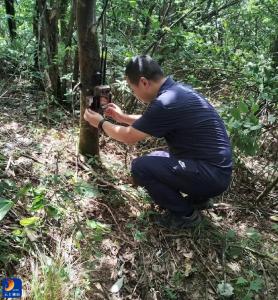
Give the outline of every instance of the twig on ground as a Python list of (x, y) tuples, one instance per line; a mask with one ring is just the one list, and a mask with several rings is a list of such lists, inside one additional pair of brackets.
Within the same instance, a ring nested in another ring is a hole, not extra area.
[(257, 202), (255, 203), (260, 203), (263, 198), (277, 185), (278, 181), (278, 175), (273, 181), (273, 182), (269, 184), (261, 194), (257, 197), (255, 201)]
[[(92, 201), (96, 203), (97, 204), (104, 206), (108, 211), (112, 217), (120, 233), (126, 238), (127, 238), (125, 233), (123, 232), (116, 219), (110, 208), (105, 204), (98, 201), (94, 199), (90, 198), (90, 201)], [(126, 242), (134, 246), (135, 245), (127, 240), (129, 239), (125, 240), (125, 242)]]
[(76, 143), (76, 147), (75, 160), (75, 180), (77, 180), (78, 174), (78, 146)]
[(167, 240), (166, 240), (164, 235), (160, 229), (160, 234), (161, 234), (164, 240), (167, 245), (168, 248), (173, 260), (176, 267), (177, 267), (177, 263), (175, 258), (171, 250), (170, 251), (171, 248), (168, 243)]
[(250, 252), (257, 255), (261, 257), (268, 258), (268, 259), (276, 264), (278, 264), (278, 258), (275, 257), (267, 253), (265, 253), (265, 254), (258, 251), (247, 246), (245, 246), (234, 244), (233, 246)]
[(55, 175), (58, 175), (59, 171), (59, 159), (61, 154), (60, 151), (57, 151), (57, 153), (55, 163), (55, 172), (54, 170)]
[(131, 294), (131, 296), (133, 296), (138, 286), (141, 281), (141, 280), (145, 274), (143, 273), (142, 273), (134, 288)]
[(265, 300), (268, 300), (268, 293), (269, 295), (268, 288), (268, 283), (266, 275), (266, 272), (262, 261), (260, 259), (259, 261), (263, 270), (263, 272), (265, 287), (264, 296), (266, 297)]
[(208, 282), (209, 284), (208, 280), (206, 280), (205, 289), (205, 300), (208, 300)]
[(25, 157), (30, 159), (40, 164), (44, 165), (45, 164), (36, 158), (27, 154), (21, 154), (22, 157)]
[[(78, 166), (82, 168), (92, 174), (97, 180), (99, 182), (118, 191), (131, 201), (133, 202), (133, 203), (138, 201), (138, 198), (121, 189), (117, 186), (116, 185), (101, 178), (99, 176), (92, 168), (79, 160), (77, 162)], [(69, 158), (68, 158), (72, 163), (76, 164), (76, 159), (74, 162)]]
[(8, 161), (7, 165), (5, 169), (6, 174), (7, 173), (9, 169), (12, 162), (12, 155), (14, 154), (11, 154)]
[[(217, 282), (219, 282), (219, 280), (216, 276), (211, 270), (208, 266), (208, 264), (207, 264), (203, 261), (202, 254), (198, 248), (193, 241), (194, 240), (190, 240), (191, 245), (192, 245), (196, 252), (197, 251), (199, 255), (199, 258), (204, 267), (211, 273)], [(216, 294), (217, 294), (217, 290), (216, 289), (208, 277), (204, 274), (203, 274), (206, 278), (207, 280), (210, 284), (212, 288), (215, 293)]]
[(0, 95), (0, 98), (9, 98), (7, 97), (3, 97), (8, 91), (7, 89), (5, 92)]

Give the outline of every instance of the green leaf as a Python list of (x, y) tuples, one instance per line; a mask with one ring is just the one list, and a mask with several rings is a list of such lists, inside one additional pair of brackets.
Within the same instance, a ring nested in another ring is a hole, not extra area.
[(251, 109), (253, 113), (256, 113), (259, 109), (260, 107), (257, 103), (253, 103), (252, 108)]
[(252, 300), (253, 298), (253, 293), (250, 292), (245, 296), (244, 297), (242, 300)]
[(134, 235), (134, 239), (137, 241), (142, 241), (146, 240), (146, 237), (145, 233), (138, 230), (137, 230)]
[(278, 232), (278, 224), (272, 224), (272, 229), (277, 232)]
[(231, 111), (232, 116), (237, 120), (240, 120), (240, 110), (236, 108), (233, 108)]
[(228, 229), (228, 232), (226, 234), (227, 239), (231, 240), (235, 239), (236, 235), (236, 232), (235, 231), (230, 229), (229, 231)]
[(86, 197), (91, 197), (93, 198), (99, 196), (100, 192), (99, 191), (96, 187), (92, 185), (87, 183), (88, 182), (79, 182), (78, 184), (77, 182), (76, 189), (77, 193)]
[(37, 195), (36, 195), (32, 203), (31, 210), (34, 211), (41, 209), (45, 206), (45, 199), (44, 194), (39, 194)]
[(134, 0), (129, 0), (130, 5), (133, 7), (137, 6), (136, 5), (136, 2), (138, 1)]
[(258, 125), (259, 123), (259, 118), (254, 115), (251, 115), (250, 118), (250, 122), (255, 125)]
[(263, 281), (262, 279), (258, 277), (258, 278), (250, 282), (250, 290), (257, 292), (258, 292), (262, 289), (263, 285)]
[(77, 231), (76, 234), (76, 240), (79, 241), (85, 238), (84, 237), (84, 236), (81, 231)]
[(35, 217), (25, 218), (20, 220), (20, 225), (24, 226), (25, 227), (35, 225), (40, 218), (38, 217), (37, 217), (33, 216)]
[(23, 231), (20, 229), (14, 229), (12, 232), (13, 235), (16, 236), (22, 236), (23, 235)]
[(246, 231), (246, 235), (251, 239), (255, 241), (259, 241), (261, 239), (261, 235), (256, 229), (252, 228), (248, 228)]
[(99, 229), (105, 231), (110, 230), (110, 226), (106, 224), (96, 221), (92, 220), (87, 220), (86, 222), (88, 227), (92, 229)]
[(247, 113), (249, 110), (247, 104), (245, 104), (245, 103), (241, 101), (239, 104), (239, 110), (244, 113)]
[(247, 283), (248, 285), (248, 281), (242, 277), (239, 277), (237, 280), (236, 284), (242, 286), (246, 285)]
[(10, 191), (14, 191), (16, 190), (16, 186), (14, 182), (10, 180), (6, 179), (7, 180), (1, 180), (0, 183), (0, 193), (2, 194), (4, 192)]
[(49, 205), (45, 208), (48, 216), (53, 218), (55, 219), (59, 218), (60, 211), (59, 210), (59, 209), (51, 205)]
[(1, 221), (12, 207), (13, 207), (14, 203), (13, 201), (0, 198), (0, 221)]
[(252, 131), (255, 131), (261, 129), (262, 126), (259, 124), (260, 125), (255, 125), (250, 127), (251, 132)]
[(28, 184), (24, 186), (20, 188), (20, 189), (17, 194), (18, 197), (22, 197), (26, 196), (26, 195), (30, 190), (32, 187), (30, 184)]

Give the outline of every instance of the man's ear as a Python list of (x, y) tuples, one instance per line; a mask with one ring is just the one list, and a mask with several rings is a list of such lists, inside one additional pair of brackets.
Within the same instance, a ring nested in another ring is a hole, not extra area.
[(144, 77), (142, 77), (141, 76), (140, 81), (144, 87), (149, 87), (150, 83), (149, 80)]

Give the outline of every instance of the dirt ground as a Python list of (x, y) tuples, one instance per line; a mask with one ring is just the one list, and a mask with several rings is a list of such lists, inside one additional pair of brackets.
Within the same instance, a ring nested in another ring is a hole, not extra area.
[[(14, 206), (1, 222), (0, 233), (0, 278), (15, 275), (23, 279), (24, 299), (133, 299), (151, 300), (222, 299), (278, 299), (278, 256), (277, 189), (270, 192), (260, 205), (254, 201), (265, 186), (265, 182), (256, 176), (250, 167), (236, 165), (230, 189), (221, 196), (214, 199), (215, 208), (203, 212), (203, 222), (197, 228), (172, 232), (158, 227), (152, 223), (152, 215), (158, 211), (142, 188), (132, 188), (129, 179), (129, 164), (134, 157), (159, 146), (152, 140), (138, 147), (126, 147), (106, 137), (101, 136), (101, 161), (94, 159), (84, 163), (76, 155), (78, 139), (78, 114), (74, 115), (61, 108), (48, 108), (41, 94), (30, 88), (23, 88), (24, 84), (18, 84), (1, 98), (0, 133), (0, 198), (15, 201)], [(54, 296), (45, 297), (53, 281), (58, 286)], [(22, 219), (37, 217), (36, 221), (27, 226)], [(44, 290), (44, 298), (35, 297), (40, 289)]]

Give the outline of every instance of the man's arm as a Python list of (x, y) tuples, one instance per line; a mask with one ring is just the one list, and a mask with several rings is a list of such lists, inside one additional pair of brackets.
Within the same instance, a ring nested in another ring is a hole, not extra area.
[(123, 123), (125, 124), (132, 125), (135, 121), (141, 117), (141, 115), (130, 115), (123, 113), (123, 112), (120, 108), (120, 107), (113, 103), (109, 103), (106, 108), (104, 112), (105, 115), (113, 119), (119, 123)]
[[(106, 134), (114, 139), (115, 139), (126, 144), (130, 144), (131, 145), (137, 143), (137, 142), (142, 140), (149, 136), (149, 135), (132, 127), (133, 126), (127, 126), (127, 127), (119, 125), (115, 125), (109, 122), (110, 121), (105, 121), (102, 126), (103, 130)], [(132, 123), (136, 120), (130, 119), (134, 120)]]
[[(112, 138), (124, 143), (129, 144), (135, 144), (135, 143), (148, 137), (148, 134), (145, 133), (136, 129), (131, 126), (127, 126), (127, 127), (119, 125), (115, 125), (110, 122), (105, 120), (102, 124), (102, 128), (105, 133)], [(100, 121), (104, 120), (103, 119), (103, 116), (96, 112), (88, 109), (86, 109), (84, 115), (84, 119), (88, 122), (94, 127), (98, 128)]]
[(138, 119), (143, 115), (129, 115), (125, 114), (122, 116), (122, 120), (121, 122), (125, 124), (131, 125)]

